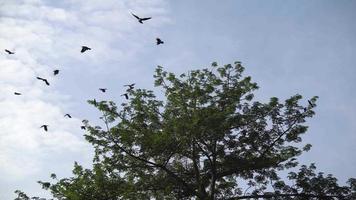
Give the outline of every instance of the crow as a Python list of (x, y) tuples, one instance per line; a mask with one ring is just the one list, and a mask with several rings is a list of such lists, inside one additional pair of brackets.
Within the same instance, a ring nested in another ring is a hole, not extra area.
[(126, 100), (127, 99), (129, 98), (127, 93), (125, 93), (119, 96), (125, 96)]
[(139, 23), (143, 24), (143, 20), (144, 21), (151, 19), (151, 17), (143, 18), (141, 18), (136, 15), (132, 13), (131, 13), (138, 21)]
[(22, 94), (18, 92), (14, 92), (14, 95), (22, 95)]
[(100, 91), (104, 93), (106, 92), (107, 88), (99, 88)]
[(48, 129), (48, 125), (43, 125), (39, 128), (43, 128), (45, 132), (46, 131), (47, 133)]
[(160, 38), (156, 38), (156, 43), (157, 45), (164, 44), (164, 43)]
[(92, 49), (86, 46), (82, 46), (81, 53), (83, 53), (88, 50), (90, 50)]
[(309, 105), (312, 107), (314, 107), (314, 105), (309, 99), (308, 101)]
[(36, 77), (37, 79), (45, 82), (45, 84), (49, 86), (50, 85), (48, 81), (46, 81), (48, 80), (40, 77)]
[(54, 75), (54, 76), (58, 75), (60, 70), (57, 69), (53, 71)]
[(72, 118), (73, 117), (69, 114), (65, 114), (64, 117)]
[(86, 130), (86, 127), (85, 126), (81, 126), (82, 131), (83, 130)]
[(124, 85), (124, 87), (130, 87), (125, 91), (129, 91), (134, 89), (135, 83), (130, 84)]
[(9, 55), (14, 54), (16, 53), (14, 52), (13, 52), (7, 49), (5, 49), (5, 53), (6, 51)]

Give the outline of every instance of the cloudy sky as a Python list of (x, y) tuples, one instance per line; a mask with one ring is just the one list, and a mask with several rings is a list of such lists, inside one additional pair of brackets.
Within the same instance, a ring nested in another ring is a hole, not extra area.
[[(74, 160), (90, 168), (92, 150), (82, 137), (84, 132), (80, 130), (81, 120), (98, 121), (99, 113), (85, 102), (89, 99), (109, 99), (121, 102), (122, 85), (133, 82), (139, 87), (153, 89), (153, 73), (156, 66), (161, 65), (167, 70), (178, 73), (209, 66), (214, 60), (223, 65), (240, 59), (246, 68), (246, 75), (250, 75), (262, 87), (257, 93), (258, 98), (264, 100), (274, 95), (283, 99), (298, 93), (309, 99), (316, 94), (320, 97), (315, 117), (308, 122), (310, 129), (304, 140), (313, 144), (312, 150), (299, 158), (303, 164), (316, 162), (319, 170), (334, 174), (343, 183), (350, 177), (356, 177), (356, 93), (356, 23), (356, 0), (316, 0), (312, 1), (304, 0), (239, 1), (235, 0), (216, 1), (114, 0), (69, 0), (61, 1), (39, 0), (0, 0), (0, 181), (0, 200), (14, 199), (13, 190), (20, 189), (32, 195), (44, 194), (36, 180), (48, 180), (50, 173), (55, 172), (61, 177), (70, 176)], [(131, 16), (130, 11), (142, 16), (153, 16), (152, 20), (140, 24)], [(50, 81), (51, 87), (37, 80), (36, 76), (46, 77)], [(83, 54), (79, 53), (81, 45), (86, 45), (94, 49)], [(155, 46), (155, 37), (161, 37), (166, 43), (161, 46)], [(45, 134), (39, 127), (43, 124), (49, 124), (49, 131)], [(53, 69), (61, 69), (59, 76), (52, 76)], [(15, 51), (15, 55), (7, 55), (3, 49)], [(98, 91), (99, 87), (109, 88), (105, 94)], [(72, 119), (63, 118), (64, 113), (71, 113)], [(22, 96), (13, 95), (14, 91), (21, 92)]]

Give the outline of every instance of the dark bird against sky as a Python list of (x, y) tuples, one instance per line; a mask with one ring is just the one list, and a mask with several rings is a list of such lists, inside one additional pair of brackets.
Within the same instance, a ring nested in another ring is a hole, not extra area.
[(45, 132), (46, 131), (47, 133), (48, 129), (48, 125), (43, 125), (39, 128), (43, 128)]
[(125, 93), (119, 96), (125, 96), (126, 100), (127, 99), (129, 98), (127, 93)]
[(86, 127), (85, 126), (81, 126), (82, 131), (83, 130), (86, 130)]
[(14, 92), (14, 95), (20, 95), (22, 94), (18, 92)]
[(151, 19), (151, 17), (143, 18), (141, 18), (136, 15), (132, 13), (131, 13), (138, 21), (139, 23), (143, 24), (143, 20), (144, 21)]
[(164, 43), (160, 38), (156, 38), (156, 43), (157, 45), (164, 44)]
[(134, 89), (135, 83), (130, 84), (124, 85), (124, 87), (130, 87), (125, 91), (130, 91)]
[(5, 49), (5, 53), (6, 52), (9, 54), (15, 54), (15, 52), (13, 52), (7, 49)]
[(73, 117), (69, 114), (65, 114), (64, 117), (72, 118)]
[(57, 69), (53, 71), (54, 75), (54, 76), (58, 75), (60, 70)]
[(36, 77), (37, 79), (45, 82), (45, 84), (49, 86), (50, 85), (48, 81), (47, 80), (47, 79), (39, 77)]
[(99, 88), (100, 91), (104, 93), (106, 92), (107, 88)]
[(86, 46), (82, 46), (81, 53), (83, 53), (88, 50), (90, 50), (92, 49)]

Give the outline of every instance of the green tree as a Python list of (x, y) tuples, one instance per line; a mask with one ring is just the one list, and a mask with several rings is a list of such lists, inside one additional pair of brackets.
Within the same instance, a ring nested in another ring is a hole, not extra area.
[(40, 182), (45, 189), (49, 189), (56, 199), (84, 200), (99, 199), (105, 200), (118, 199), (216, 199), (334, 199), (355, 199), (356, 180), (350, 178), (348, 186), (339, 186), (336, 179), (331, 175), (316, 174), (314, 165), (301, 167), (298, 172), (291, 172), (286, 180), (279, 177), (278, 172), (298, 166), (296, 158), (304, 151), (309, 151), (311, 144), (301, 145), (302, 135), (307, 132), (306, 119), (314, 115), (317, 97), (302, 102), (302, 96), (297, 94), (282, 102), (274, 96), (265, 104), (254, 100), (253, 92), (258, 88), (257, 84), (251, 81), (251, 77), (242, 76), (244, 68), (239, 61), (233, 64), (219, 66), (215, 62), (209, 69), (195, 70), (179, 76), (164, 71), (162, 67), (158, 67), (154, 76), (156, 86), (163, 90), (165, 99), (160, 101), (151, 90), (140, 89), (128, 90), (129, 100), (118, 108), (114, 102), (102, 102), (87, 101), (102, 112), (103, 127), (90, 125), (89, 121), (83, 121), (88, 131), (84, 138), (95, 147), (94, 170), (84, 170), (76, 163), (74, 170), (74, 177), (57, 180), (55, 175), (53, 183)]

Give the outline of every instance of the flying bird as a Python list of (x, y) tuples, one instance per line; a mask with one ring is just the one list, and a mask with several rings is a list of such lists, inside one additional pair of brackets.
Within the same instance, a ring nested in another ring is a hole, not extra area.
[(65, 114), (64, 117), (72, 118), (73, 117), (69, 114)]
[(54, 76), (58, 75), (60, 70), (57, 69), (53, 71)]
[(151, 19), (151, 17), (143, 18), (141, 18), (136, 15), (132, 13), (131, 13), (138, 21), (139, 23), (143, 24), (143, 20), (144, 21)]
[(125, 96), (126, 100), (127, 99), (129, 98), (127, 93), (125, 93), (119, 96)]
[(48, 125), (43, 125), (39, 128), (43, 128), (45, 132), (46, 131), (47, 133), (48, 129)]
[(86, 130), (86, 127), (85, 126), (81, 126), (82, 131), (83, 130)]
[(160, 38), (156, 38), (156, 43), (157, 45), (164, 44), (164, 43)]
[(99, 88), (100, 91), (104, 93), (106, 92), (107, 88)]
[(48, 80), (40, 77), (36, 77), (37, 79), (45, 82), (45, 84), (49, 86), (50, 85), (48, 81), (46, 81)]
[(22, 95), (22, 94), (18, 92), (14, 92), (14, 95)]
[(134, 89), (135, 83), (130, 84), (124, 85), (124, 87), (130, 87), (125, 91), (129, 91)]
[(316, 106), (309, 100), (308, 101), (309, 105), (312, 107)]
[(88, 50), (90, 50), (92, 49), (86, 46), (82, 46), (81, 53), (83, 53)]
[(5, 49), (5, 53), (6, 52), (9, 54), (15, 54), (15, 52), (13, 52), (7, 49)]

